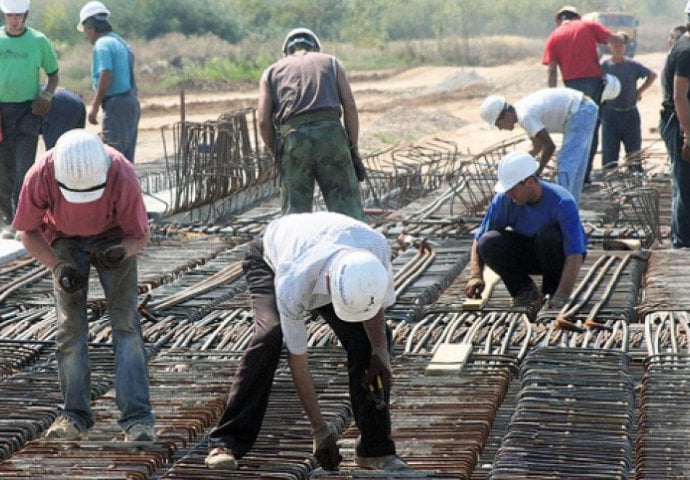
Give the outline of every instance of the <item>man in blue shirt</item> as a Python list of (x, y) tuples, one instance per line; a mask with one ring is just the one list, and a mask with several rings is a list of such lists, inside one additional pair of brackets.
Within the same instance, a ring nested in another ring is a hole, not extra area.
[[(636, 60), (625, 56), (625, 51), (629, 36), (623, 32), (617, 32), (608, 45), (612, 56), (601, 64), (604, 73), (614, 75), (619, 79), (621, 86), (620, 94), (616, 98), (603, 102), (600, 111), (602, 130), (602, 165), (604, 169), (611, 169), (617, 167), (620, 153), (620, 142), (624, 144), (626, 156), (626, 165), (630, 171), (643, 172), (640, 155), (642, 141), (641, 134), (641, 121), (637, 103), (641, 98), (643, 93), (649, 89), (658, 75)], [(638, 87), (638, 79), (644, 79), (643, 83)]]
[[(513, 307), (527, 308), (529, 313), (535, 313), (541, 306), (545, 295), (549, 296), (548, 304), (552, 308), (561, 308), (567, 301), (573, 289), (586, 252), (587, 239), (579, 217), (577, 205), (572, 195), (563, 187), (540, 180), (536, 174), (540, 165), (530, 154), (523, 152), (512, 152), (502, 158), (498, 168), (498, 181), (495, 187), (496, 193), (477, 232), (472, 246), (470, 263), (471, 277), (466, 286), (465, 293), (470, 298), (479, 298), (485, 287), (482, 268), (486, 265), (500, 276), (513, 299)], [(543, 278), (541, 291), (531, 278), (531, 274), (541, 274)]]
[(110, 13), (103, 3), (96, 1), (90, 1), (82, 7), (77, 30), (84, 32), (88, 41), (93, 45), (92, 72), (94, 95), (88, 114), (89, 123), (96, 125), (99, 109), (103, 108), (103, 128), (102, 137), (104, 142), (120, 151), (129, 161), (134, 162), (134, 158), (140, 114), (140, 108), (134, 76), (134, 58), (131, 48), (123, 38), (113, 32), (109, 20)]

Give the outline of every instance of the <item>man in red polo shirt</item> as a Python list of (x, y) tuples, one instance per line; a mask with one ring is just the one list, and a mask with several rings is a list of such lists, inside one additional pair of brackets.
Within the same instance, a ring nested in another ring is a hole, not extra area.
[(54, 148), (48, 151), (31, 167), (24, 180), (13, 225), (29, 253), (53, 272), (57, 315), (57, 356), (59, 379), (64, 402), (59, 416), (46, 433), (46, 437), (78, 440), (94, 423), (90, 402), (88, 346), (87, 296), (90, 265), (94, 265), (105, 293), (115, 349), (115, 378), (116, 402), (121, 412), (119, 424), (125, 433), (125, 441), (155, 441), (154, 421), (149, 400), (147, 360), (137, 308), (137, 267), (136, 256), (147, 244), (149, 237), (148, 220), (138, 179), (131, 163), (119, 152), (103, 144), (99, 137), (82, 129), (73, 129), (62, 135)]
[[(575, 7), (569, 6), (564, 6), (557, 13), (555, 19), (557, 27), (550, 35), (547, 40), (543, 57), (542, 63), (548, 66), (548, 87), (557, 87), (557, 69), (560, 69), (563, 82), (566, 87), (581, 91), (593, 100), (598, 106), (601, 102), (601, 97), (603, 90), (603, 73), (600, 66), (597, 45), (615, 41), (613, 34), (602, 25), (596, 22), (582, 20)], [(593, 159), (598, 147), (598, 121), (592, 139), (587, 170), (585, 176), (585, 183), (589, 183)]]

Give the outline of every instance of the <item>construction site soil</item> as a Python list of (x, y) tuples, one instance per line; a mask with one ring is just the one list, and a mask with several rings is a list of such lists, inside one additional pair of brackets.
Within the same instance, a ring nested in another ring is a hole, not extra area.
[[(495, 67), (480, 67), (426, 66), (400, 71), (369, 73), (350, 72), (351, 82), (360, 113), (360, 146), (363, 151), (370, 152), (396, 144), (421, 142), (428, 138), (437, 137), (457, 142), (461, 150), (475, 153), (515, 134), (489, 129), (479, 118), (479, 106), (487, 94), (504, 94), (509, 101), (514, 101), (535, 90), (546, 87), (546, 69), (537, 57)], [(142, 98), (142, 116), (136, 162), (149, 162), (163, 157), (161, 128), (180, 120), (180, 96), (163, 96)], [(247, 107), (256, 107), (258, 88), (248, 90), (207, 93), (185, 92), (186, 120), (199, 122), (217, 119), (221, 113)], [(658, 80), (639, 102), (642, 120), (643, 138), (647, 145), (659, 139), (655, 131), (661, 99), (661, 88)], [(636, 56), (638, 60), (656, 72), (662, 71), (666, 53), (652, 53)]]

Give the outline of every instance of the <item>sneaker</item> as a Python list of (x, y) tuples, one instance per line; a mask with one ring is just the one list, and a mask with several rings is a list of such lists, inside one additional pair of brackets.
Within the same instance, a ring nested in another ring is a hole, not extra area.
[(536, 305), (539, 307), (544, 300), (544, 297), (539, 289), (532, 281), (532, 284), (518, 293), (513, 299), (513, 308), (519, 308), (532, 307)]
[(71, 419), (61, 414), (51, 425), (44, 435), (44, 437), (53, 439), (74, 440), (80, 439), (82, 433)]
[(209, 469), (228, 470), (235, 470), (239, 467), (236, 459), (229, 449), (222, 447), (218, 447), (210, 450), (210, 451), (205, 460), (205, 464)]
[(524, 289), (512, 299), (512, 307), (518, 309), (526, 309), (528, 314), (532, 315), (536, 315), (543, 303), (544, 297), (536, 285), (532, 282), (528, 287)]
[(156, 442), (156, 435), (153, 424), (143, 423), (135, 423), (126, 430), (125, 437), (125, 442)]
[(355, 456), (355, 463), (358, 467), (371, 470), (394, 471), (411, 470), (411, 467), (402, 459), (396, 455), (392, 454), (376, 457), (367, 457)]

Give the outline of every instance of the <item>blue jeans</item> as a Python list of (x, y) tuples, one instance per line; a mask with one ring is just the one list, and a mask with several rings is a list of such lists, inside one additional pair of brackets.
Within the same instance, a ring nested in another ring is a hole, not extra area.
[[(610, 169), (617, 166), (620, 153), (620, 144), (623, 143), (627, 155), (641, 151), (641, 133), (640, 129), (641, 122), (638, 108), (634, 107), (629, 110), (623, 111), (617, 111), (610, 108), (603, 107), (601, 110), (602, 138), (602, 166), (606, 169)], [(640, 165), (634, 167), (636, 171), (642, 171)]]
[(676, 116), (675, 112), (662, 112), (659, 128), (660, 133), (665, 143), (671, 161), (673, 182), (672, 193), (671, 239), (673, 249), (690, 247), (690, 163), (682, 160), (681, 153), (683, 141), (683, 133)]
[[(582, 92), (595, 102), (598, 107), (601, 102), (601, 96), (603, 92), (604, 85), (602, 77), (589, 77), (585, 78), (581, 78), (564, 81), (565, 86)], [(598, 146), (598, 139), (599, 119), (597, 118), (592, 136), (587, 167), (585, 175), (585, 181), (589, 184), (591, 171), (593, 164), (593, 159), (596, 153)]]
[[(134, 423), (154, 423), (149, 397), (147, 358), (137, 308), (137, 268), (136, 257), (128, 257), (117, 270), (97, 271), (105, 294), (107, 307), (113, 333), (113, 342), (115, 353), (115, 381), (116, 403), (121, 413), (118, 423), (125, 432)], [(57, 356), (59, 380), (64, 402), (61, 414), (72, 419), (80, 430), (85, 431), (94, 424), (90, 401), (91, 394), (90, 379), (90, 364), (88, 353), (87, 287), (73, 293), (66, 293), (54, 286), (56, 302), (58, 330), (57, 335)], [(82, 238), (72, 237), (55, 240), (52, 246), (58, 258), (71, 264), (80, 272), (88, 275), (90, 268), (90, 253), (98, 237)]]
[(597, 120), (598, 108), (593, 101), (583, 97), (579, 109), (567, 120), (563, 134), (563, 142), (557, 160), (557, 183), (567, 189), (573, 196), (578, 204), (584, 181), (588, 162), (588, 158), (592, 136)]
[(135, 159), (135, 150), (137, 139), (138, 125), (140, 118), (140, 105), (136, 96), (132, 92), (107, 98), (103, 103), (103, 141), (107, 144), (121, 152), (127, 159), (134, 163)]

